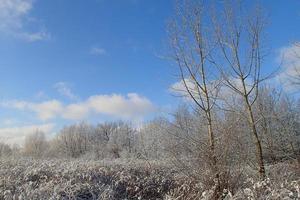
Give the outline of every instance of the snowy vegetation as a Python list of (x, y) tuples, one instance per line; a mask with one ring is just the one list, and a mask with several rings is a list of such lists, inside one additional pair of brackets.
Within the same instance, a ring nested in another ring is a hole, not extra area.
[[(144, 162), (117, 160), (112, 166), (109, 162), (75, 159), (77, 160), (57, 159), (46, 160), (26, 159), (3, 159), (0, 163), (0, 199), (29, 199), (33, 200), (44, 199), (123, 199), (212, 199), (214, 191), (214, 185), (210, 188), (203, 183), (191, 178), (187, 179), (184, 175), (170, 166), (155, 162), (151, 162), (151, 168)], [(222, 199), (300, 199), (300, 185), (299, 172), (293, 170), (294, 165), (285, 163), (272, 166), (269, 170), (269, 178), (263, 181), (253, 179), (253, 170), (244, 171), (238, 182), (231, 183), (230, 188), (222, 190)]]

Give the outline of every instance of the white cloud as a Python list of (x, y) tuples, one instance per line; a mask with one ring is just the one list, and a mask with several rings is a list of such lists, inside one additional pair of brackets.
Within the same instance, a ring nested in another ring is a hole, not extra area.
[(33, 133), (37, 130), (43, 131), (46, 135), (48, 135), (53, 132), (54, 124), (48, 123), (50, 124), (33, 125), (16, 127), (4, 128), (0, 128), (0, 141), (2, 141), (8, 144), (12, 144), (11, 145), (15, 144), (22, 145), (26, 136)]
[(68, 83), (64, 82), (59, 82), (55, 84), (54, 83), (54, 88), (57, 89), (57, 90), (61, 95), (66, 97), (72, 100), (77, 100), (78, 98), (71, 90), (71, 89)]
[(31, 103), (28, 104), (28, 109), (30, 109), (37, 113), (38, 117), (42, 120), (46, 120), (51, 119), (58, 115), (59, 114), (63, 111), (63, 107), (62, 103), (56, 100), (49, 100), (51, 101), (47, 101), (40, 103), (37, 104)]
[(189, 90), (194, 90), (195, 86), (195, 84), (189, 79), (185, 78), (185, 81), (181, 80), (177, 82), (176, 82), (170, 86), (169, 91), (175, 94), (186, 96), (188, 96), (189, 95), (187, 91), (187, 87), (186, 89), (187, 86)]
[(0, 18), (2, 23), (0, 24), (1, 29), (18, 29), (22, 28), (23, 24), (23, 17), (27, 15), (32, 8), (32, 4), (33, 4), (32, 0), (0, 0)]
[(280, 49), (279, 54), (278, 60), (283, 63), (282, 64), (282, 69), (281, 73), (278, 74), (276, 78), (282, 85), (284, 89), (288, 91), (292, 91), (296, 89), (294, 84), (292, 84), (293, 80), (293, 77), (298, 76), (300, 75), (300, 44), (297, 45), (291, 45), (284, 47)]
[(86, 103), (91, 110), (97, 113), (101, 113), (116, 117), (127, 118), (125, 119), (136, 118), (140, 118), (153, 111), (154, 107), (152, 103), (146, 98), (142, 97), (135, 93), (129, 93), (126, 97), (119, 95), (115, 94), (111, 95), (101, 95), (91, 96), (86, 102)]
[[(179, 95), (189, 99), (191, 98), (189, 92), (188, 94), (188, 89), (195, 98), (199, 95), (199, 91), (200, 91), (201, 94), (202, 92), (199, 87), (199, 90), (198, 91), (198, 87), (197, 85), (193, 80), (186, 78), (183, 80), (185, 81), (181, 80), (171, 85), (169, 89), (170, 92), (176, 95)], [(208, 82), (207, 85), (209, 92), (211, 96), (215, 96), (218, 94), (219, 88), (219, 81), (216, 81), (215, 80)], [(202, 93), (201, 95), (203, 95)]]
[[(176, 82), (170, 86), (169, 91), (173, 94), (178, 95), (184, 97), (185, 100), (189, 101), (193, 100), (192, 99), (186, 88), (186, 85), (193, 96), (197, 99), (199, 94), (198, 92), (197, 85), (190, 79), (185, 79), (185, 85), (183, 80)], [(238, 97), (237, 93), (232, 89), (219, 81), (214, 80), (209, 82), (208, 82), (207, 86), (209, 91), (210, 96), (214, 97), (218, 97), (218, 99), (227, 100)], [(242, 90), (242, 84), (240, 80), (236, 78), (232, 78), (231, 77), (230, 82), (236, 89)], [(247, 91), (250, 91), (251, 87), (248, 81), (246, 79), (246, 87)]]
[(52, 119), (53, 118), (63, 111), (63, 107), (62, 103), (57, 100), (43, 101), (45, 102), (39, 103), (35, 103), (24, 101), (13, 100), (11, 101), (7, 101), (3, 102), (2, 101), (0, 105), (3, 107), (12, 108), (25, 111), (27, 110), (35, 112), (38, 115), (39, 119), (44, 120)]
[(90, 111), (90, 109), (87, 104), (86, 106), (85, 103), (79, 103), (77, 104), (71, 104), (66, 106), (64, 112), (63, 114), (62, 112), (62, 117), (66, 119), (78, 120), (83, 119), (87, 117)]
[(28, 25), (37, 25), (35, 19), (30, 16), (30, 12), (33, 7), (34, 0), (0, 0), (0, 32), (26, 41), (31, 42), (48, 39), (50, 36), (46, 30), (42, 29), (38, 29), (34, 31), (28, 31), (26, 27)]
[(96, 95), (90, 97), (84, 101), (65, 105), (57, 100), (51, 100), (38, 103), (29, 102), (23, 101), (17, 101), (17, 100), (1, 102), (0, 106), (25, 111), (30, 111), (35, 113), (39, 119), (44, 121), (56, 118), (58, 117), (66, 119), (77, 120), (81, 120), (86, 119), (89, 115), (96, 114), (101, 114), (106, 115), (117, 118), (136, 120), (142, 119), (144, 117), (155, 110), (155, 108), (151, 101), (144, 97), (142, 97), (135, 93), (130, 93), (126, 96), (118, 95), (119, 94), (105, 95)]
[(105, 49), (96, 47), (92, 47), (90, 50), (90, 54), (94, 55), (103, 56), (101, 55), (106, 55), (107, 53), (107, 51)]

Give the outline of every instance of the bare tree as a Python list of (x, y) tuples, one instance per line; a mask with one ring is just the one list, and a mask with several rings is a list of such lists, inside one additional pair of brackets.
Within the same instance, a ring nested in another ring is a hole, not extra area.
[(24, 149), (24, 153), (27, 155), (38, 157), (43, 156), (45, 153), (48, 146), (48, 142), (47, 144), (45, 133), (41, 131), (37, 130), (33, 133), (27, 136), (26, 136), (25, 140)]
[(276, 151), (277, 149), (276, 140), (280, 138), (275, 137), (276, 128), (274, 123), (275, 121), (274, 117), (277, 115), (276, 108), (281, 97), (281, 93), (276, 90), (277, 89), (267, 87), (262, 85), (261, 90), (261, 91), (257, 99), (254, 110), (256, 114), (260, 119), (260, 123), (258, 123), (258, 128), (260, 128), (261, 132), (262, 143), (265, 148), (266, 151), (264, 153), (266, 158), (270, 158), (271, 161), (274, 162), (277, 160), (277, 156), (278, 156)]
[(0, 143), (0, 157), (4, 157), (12, 155), (12, 149), (9, 145), (4, 143)]
[(120, 122), (114, 123), (114, 128), (112, 133), (111, 131), (109, 142), (108, 140), (108, 145), (110, 150), (110, 154), (111, 152), (115, 158), (121, 157), (121, 153), (129, 154), (132, 153), (133, 147), (133, 143), (135, 131), (130, 124), (126, 123), (122, 121), (118, 121)]
[(113, 122), (111, 123), (106, 123), (108, 122), (101, 124), (97, 124), (98, 136), (100, 140), (104, 140), (106, 143), (110, 140), (112, 135), (113, 135), (115, 131), (116, 132), (118, 127), (117, 123)]
[(273, 117), (273, 123), (277, 126), (274, 128), (276, 143), (276, 145), (279, 152), (281, 158), (286, 159), (296, 159), (300, 165), (300, 147), (299, 149), (300, 141), (300, 135), (299, 106), (299, 102), (294, 101), (294, 100), (287, 96), (283, 96), (278, 103), (276, 107), (276, 111)]
[(261, 72), (263, 56), (262, 48), (263, 46), (263, 33), (265, 26), (265, 21), (258, 7), (253, 15), (251, 15), (247, 12), (247, 18), (244, 12), (243, 14), (242, 6), (235, 1), (232, 1), (233, 3), (225, 5), (224, 11), (215, 15), (214, 17), (215, 33), (218, 44), (217, 48), (219, 52), (218, 56), (223, 59), (213, 59), (211, 60), (220, 71), (225, 85), (229, 87), (233, 92), (242, 98), (250, 129), (256, 149), (256, 158), (258, 166), (258, 170), (261, 178), (265, 178), (265, 169), (261, 142), (258, 131), (257, 124), (257, 119), (254, 114), (253, 110), (253, 106), (258, 97), (260, 84), (266, 78), (263, 78)]
[(137, 151), (139, 152), (136, 152), (138, 157), (144, 159), (153, 159), (157, 160), (166, 157), (167, 154), (166, 149), (167, 145), (166, 143), (171, 140), (171, 138), (166, 136), (168, 136), (165, 130), (167, 127), (166, 120), (165, 120), (161, 118), (157, 118), (146, 124), (142, 127), (138, 134), (137, 133), (138, 140), (136, 140), (137, 144)]
[(216, 145), (216, 140), (215, 136), (213, 111), (217, 98), (219, 85), (216, 70), (212, 69), (213, 65), (209, 61), (209, 55), (210, 55), (214, 45), (209, 28), (207, 19), (208, 15), (202, 1), (183, 1), (177, 8), (177, 14), (173, 21), (170, 23), (169, 32), (170, 45), (173, 59), (179, 67), (180, 87), (182, 88), (175, 88), (194, 103), (196, 109), (201, 115), (203, 114), (207, 128), (207, 134), (210, 158), (211, 162), (211, 168), (214, 174), (214, 178), (219, 179), (218, 165), (215, 147)]
[(93, 131), (93, 127), (83, 122), (81, 123), (65, 127), (61, 130), (56, 139), (62, 152), (67, 155), (73, 157), (78, 157), (84, 154), (90, 150), (90, 139)]

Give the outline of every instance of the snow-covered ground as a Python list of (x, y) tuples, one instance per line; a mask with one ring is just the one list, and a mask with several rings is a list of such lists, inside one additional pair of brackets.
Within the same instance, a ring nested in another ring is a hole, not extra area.
[[(130, 163), (123, 162), (111, 163), (100, 161), (54, 159), (46, 160), (38, 160), (22, 158), (18, 159), (13, 159), (9, 158), (0, 160), (0, 199), (26, 199), (30, 200), (39, 199), (136, 199), (212, 199), (213, 192), (213, 188), (209, 189), (205, 188), (205, 183), (201, 183), (194, 179), (185, 177), (183, 174), (165, 165), (159, 165), (158, 163), (128, 162)], [(294, 168), (294, 165), (288, 164), (278, 164), (268, 168), (268, 178), (264, 181), (258, 181), (249, 174), (244, 174), (237, 186), (229, 183), (229, 188), (223, 191), (223, 199), (238, 199), (242, 200), (249, 199), (300, 199), (300, 184), (299, 169)]]

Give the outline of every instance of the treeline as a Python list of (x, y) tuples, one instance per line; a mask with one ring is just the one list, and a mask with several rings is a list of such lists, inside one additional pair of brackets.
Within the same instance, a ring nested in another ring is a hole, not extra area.
[[(167, 158), (172, 158), (176, 159), (177, 163), (186, 168), (188, 161), (192, 162), (190, 167), (199, 164), (207, 163), (209, 159), (209, 153), (207, 150), (207, 124), (205, 123), (203, 114), (196, 109), (185, 104), (178, 107), (173, 116), (166, 118), (161, 117), (153, 120), (147, 123), (142, 127), (138, 128), (129, 123), (123, 122), (110, 122), (93, 125), (83, 122), (72, 125), (66, 126), (60, 130), (54, 138), (48, 139), (44, 133), (38, 130), (30, 135), (26, 136), (24, 144), (21, 149), (13, 148), (5, 144), (0, 144), (0, 155), (3, 156), (11, 155), (18, 150), (20, 155), (36, 157), (54, 157), (77, 158), (86, 156), (95, 159), (101, 159), (108, 158), (112, 159), (123, 158), (131, 158), (153, 160), (163, 160)], [(265, 161), (271, 163), (282, 161), (284, 159), (294, 159), (299, 158), (300, 152), (300, 101), (291, 99), (275, 90), (268, 87), (263, 87), (259, 97), (254, 107), (254, 114), (259, 121), (257, 121), (259, 135), (263, 146), (263, 156)], [(214, 125), (216, 127), (215, 135), (217, 143), (216, 148), (218, 162), (234, 163), (247, 161), (248, 163), (255, 162), (255, 151), (251, 141), (252, 140), (246, 117), (241, 113), (245, 112), (243, 108), (238, 102), (240, 98), (236, 98), (233, 102), (237, 102), (234, 111), (230, 110), (219, 110), (214, 111)]]

